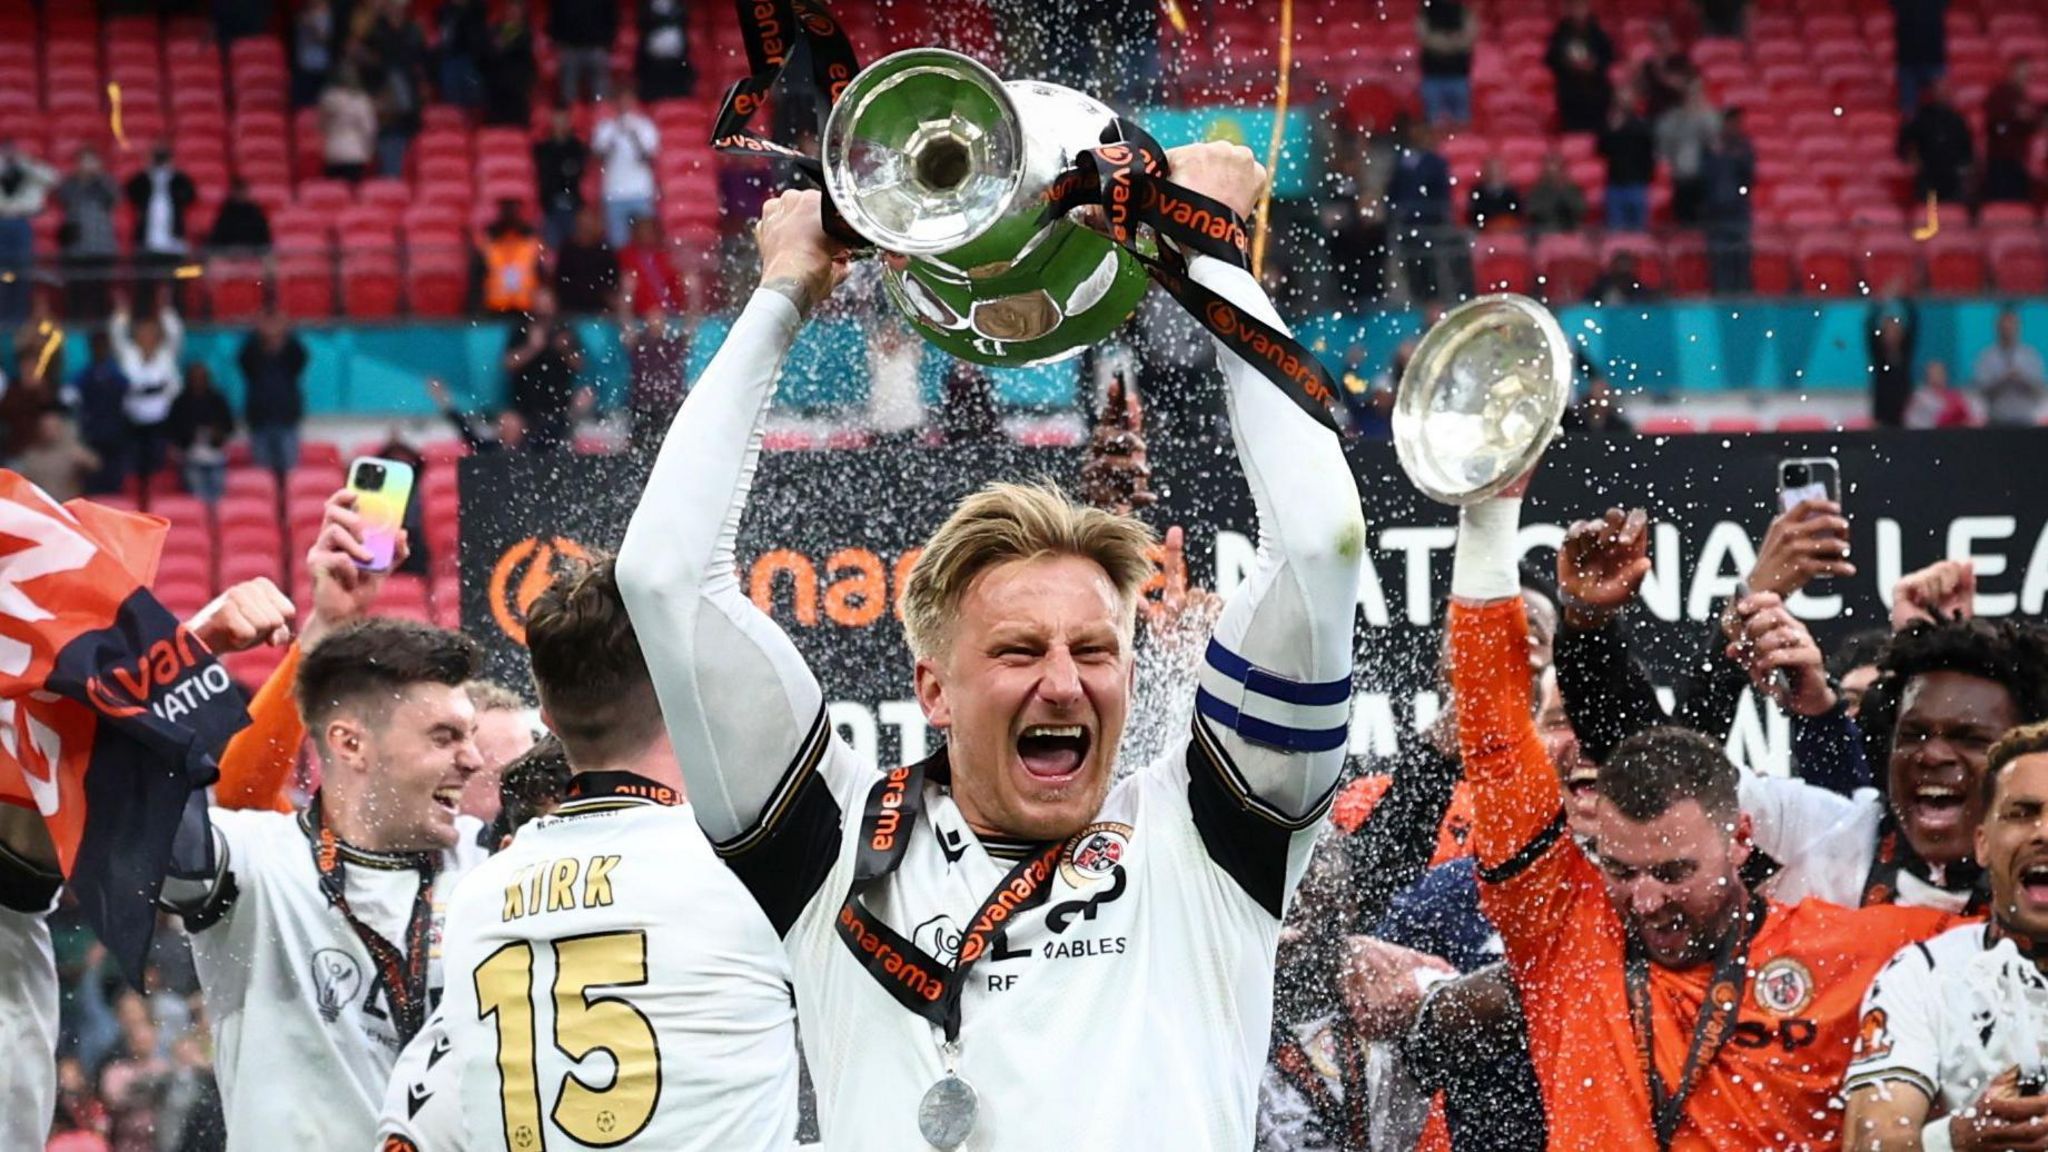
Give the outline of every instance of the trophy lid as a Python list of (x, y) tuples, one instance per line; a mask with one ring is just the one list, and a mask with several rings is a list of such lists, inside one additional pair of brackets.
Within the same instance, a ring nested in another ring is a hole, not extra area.
[(1401, 378), (1392, 423), (1399, 462), (1416, 488), (1434, 500), (1452, 504), (1473, 504), (1500, 491), (1532, 467), (1557, 430), (1570, 395), (1574, 360), (1561, 325), (1543, 305), (1519, 294), (1482, 295), (1450, 311), (1423, 337)]

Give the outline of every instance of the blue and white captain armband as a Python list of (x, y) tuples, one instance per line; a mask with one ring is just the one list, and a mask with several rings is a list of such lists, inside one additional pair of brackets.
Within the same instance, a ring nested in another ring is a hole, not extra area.
[(1323, 682), (1299, 681), (1264, 671), (1211, 639), (1198, 677), (1197, 712), (1216, 727), (1234, 732), (1251, 743), (1291, 752), (1321, 752), (1345, 747), (1352, 690), (1349, 677)]

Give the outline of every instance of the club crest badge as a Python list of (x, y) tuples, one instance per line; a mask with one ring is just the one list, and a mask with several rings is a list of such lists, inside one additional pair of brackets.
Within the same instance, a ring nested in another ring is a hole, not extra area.
[(1109, 876), (1116, 865), (1123, 861), (1129, 850), (1133, 828), (1129, 825), (1116, 822), (1098, 822), (1085, 828), (1073, 838), (1061, 860), (1061, 872), (1069, 885), (1077, 888), (1089, 886)]
[(1814, 996), (1814, 980), (1808, 969), (1798, 961), (1789, 957), (1781, 957), (1767, 963), (1758, 971), (1755, 981), (1755, 996), (1761, 1006), (1779, 1015), (1794, 1015), (1808, 1005)]

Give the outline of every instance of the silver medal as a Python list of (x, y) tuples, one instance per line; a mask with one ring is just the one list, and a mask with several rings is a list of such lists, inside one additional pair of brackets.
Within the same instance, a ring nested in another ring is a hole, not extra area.
[(969, 1083), (950, 1071), (944, 1077), (934, 1083), (923, 1096), (918, 1109), (918, 1126), (925, 1140), (935, 1148), (949, 1151), (962, 1145), (973, 1130), (978, 1106), (977, 1092)]

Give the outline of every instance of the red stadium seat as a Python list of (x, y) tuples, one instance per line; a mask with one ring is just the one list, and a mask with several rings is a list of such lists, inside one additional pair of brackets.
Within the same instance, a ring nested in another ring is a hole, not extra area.
[(1675, 295), (1690, 296), (1710, 295), (1712, 282), (1712, 267), (1705, 238), (1692, 232), (1671, 236), (1665, 243), (1665, 289)]
[(277, 258), (277, 303), (287, 315), (297, 319), (323, 319), (333, 316), (335, 309), (334, 268), (327, 252), (307, 254), (280, 254)]
[(469, 264), (466, 254), (425, 250), (412, 253), (407, 272), (407, 294), (413, 315), (425, 317), (458, 317), (465, 311), (469, 293)]
[(1527, 293), (1532, 289), (1534, 275), (1527, 237), (1519, 232), (1497, 229), (1476, 234), (1472, 241), (1474, 275), (1478, 290), (1483, 293), (1503, 291)]
[(1825, 296), (1852, 296), (1857, 294), (1860, 282), (1854, 250), (1847, 237), (1838, 233), (1803, 234), (1793, 245), (1801, 289), (1805, 294)]
[(267, 272), (262, 260), (230, 258), (214, 258), (208, 261), (205, 283), (209, 298), (212, 318), (217, 321), (251, 319), (260, 314), (265, 306)]
[(2034, 295), (2048, 293), (2048, 253), (2039, 234), (2031, 231), (1995, 232), (1988, 237), (1987, 246), (1993, 288), (2000, 293)]
[(1600, 266), (1590, 243), (1582, 236), (1575, 234), (1544, 235), (1535, 243), (1535, 262), (1541, 281), (1540, 287), (1545, 298), (1558, 302), (1576, 302), (1582, 299), (1600, 272)]
[(400, 314), (401, 295), (399, 263), (395, 251), (387, 248), (382, 250), (344, 251), (340, 268), (344, 312), (352, 318), (379, 319), (395, 317)]
[(1869, 230), (1860, 234), (1857, 243), (1862, 260), (1862, 282), (1875, 291), (1882, 291), (1893, 285), (1909, 286), (1917, 282), (1920, 254), (1916, 243), (1903, 232), (1886, 230)]
[(1926, 243), (1929, 288), (1936, 293), (1959, 295), (1983, 292), (1986, 278), (1983, 239), (1970, 230), (1950, 230), (1945, 228)]

